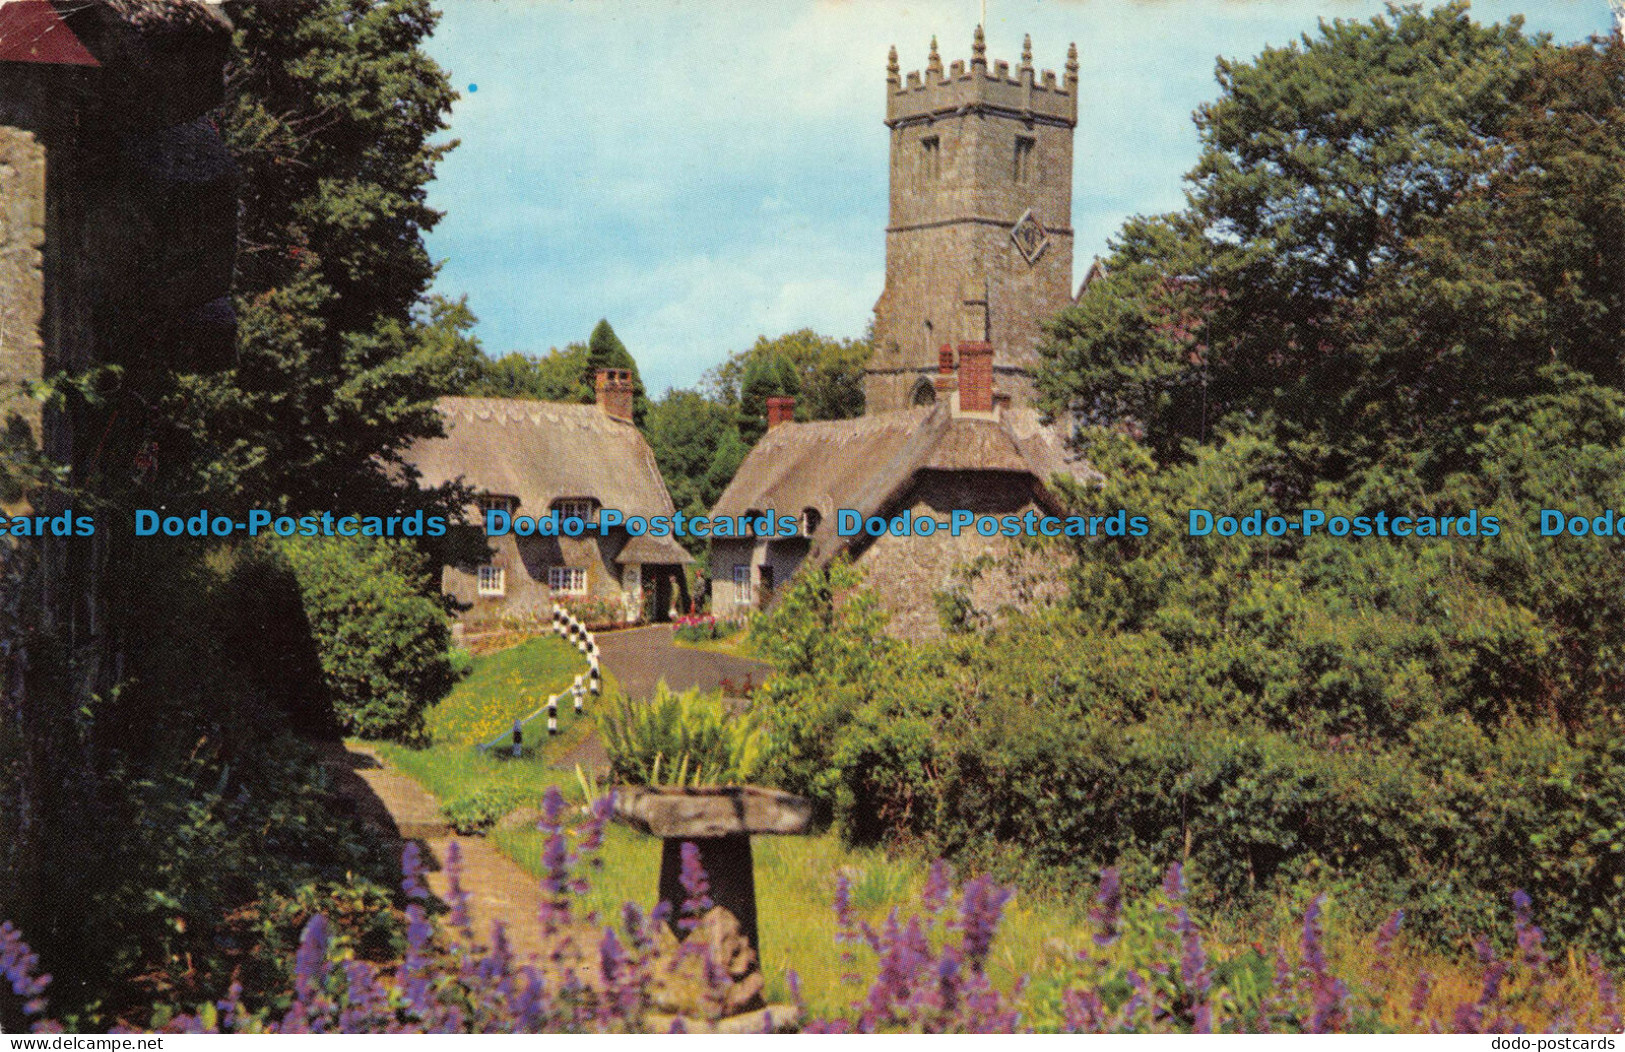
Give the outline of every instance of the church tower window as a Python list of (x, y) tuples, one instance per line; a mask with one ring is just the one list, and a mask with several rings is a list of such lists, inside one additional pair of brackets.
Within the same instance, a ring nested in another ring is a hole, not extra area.
[(1028, 136), (1017, 136), (1015, 139), (1012, 172), (1012, 180), (1019, 185), (1029, 185), (1034, 181), (1035, 161), (1034, 151), (1036, 140)]
[(941, 174), (940, 149), (940, 136), (930, 136), (921, 139), (921, 173), (924, 178), (933, 180), (939, 178)]

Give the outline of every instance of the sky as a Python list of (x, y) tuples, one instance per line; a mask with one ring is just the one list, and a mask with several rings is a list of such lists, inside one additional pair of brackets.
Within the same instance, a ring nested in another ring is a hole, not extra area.
[[(460, 144), (439, 167), (429, 203), (446, 214), (427, 242), (441, 266), (434, 291), (453, 298), (466, 295), (487, 353), (542, 352), (585, 338), (606, 317), (631, 351), (650, 392), (693, 385), (706, 370), (757, 339), (807, 327), (837, 338), (862, 336), (884, 282), (888, 137), (884, 123), (886, 51), (895, 44), (903, 71), (923, 69), (931, 36), (937, 35), (944, 63), (967, 59), (984, 4), (989, 60), (1018, 61), (1024, 32), (1032, 35), (1035, 67), (1061, 72), (1070, 41), (1080, 48), (1081, 81), (1074, 172), (1074, 285), (1128, 216), (1176, 210), (1199, 149), (1191, 111), (1216, 95), (1215, 58), (1245, 59), (1316, 31), (1320, 19), (1367, 19), (1383, 10), (1380, 0), (736, 0), (721, 4), (664, 0), (440, 0), (443, 19), (427, 46), (460, 93), (449, 123)], [(1523, 14), (1527, 28), (1569, 42), (1610, 28), (1608, 0), (1479, 0), (1472, 12), (1482, 22)]]

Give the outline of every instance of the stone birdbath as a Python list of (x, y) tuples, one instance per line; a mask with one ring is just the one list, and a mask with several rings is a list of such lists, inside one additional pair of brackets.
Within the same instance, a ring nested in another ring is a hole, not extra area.
[(660, 900), (669, 905), (672, 934), (681, 938), (677, 923), (686, 896), (680, 881), (682, 844), (695, 843), (709, 883), (709, 895), (716, 907), (705, 919), (714, 932), (718, 923), (736, 927), (750, 952), (732, 954), (733, 965), (728, 969), (735, 982), (724, 1009), (748, 1029), (760, 1030), (761, 1013), (764, 1009), (751, 839), (753, 835), (800, 835), (807, 830), (813, 809), (810, 800), (777, 790), (751, 786), (679, 787), (618, 786), (615, 790), (615, 820), (664, 841), (658, 889)]

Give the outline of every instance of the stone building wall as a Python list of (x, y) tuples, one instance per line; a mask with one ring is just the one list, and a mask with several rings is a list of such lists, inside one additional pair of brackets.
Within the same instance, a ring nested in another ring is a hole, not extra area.
[[(216, 309), (230, 289), (235, 235), (235, 170), (213, 126), (199, 120), (221, 102), (230, 30), (208, 7), (189, 0), (52, 4), (84, 61), (28, 60), (12, 38), (0, 53), (0, 419), (0, 427), (20, 421), (48, 460), (67, 471), (68, 490), (113, 497), (128, 488), (150, 429), (162, 424), (139, 399), (138, 374), (197, 368), (230, 355), (234, 332), (230, 311)], [(69, 770), (79, 791), (95, 790), (92, 741), (76, 725), (78, 711), (124, 676), (124, 635), (134, 614), (120, 599), (145, 570), (127, 538), (106, 528), (92, 537), (30, 539), (23, 553), (0, 551), (0, 708), (11, 736), (0, 773), (0, 860), (17, 879), (0, 883), (0, 911), (25, 923), (36, 908), (72, 913), (72, 902), (53, 902), (39, 879), (47, 826), (65, 843), (78, 813), (72, 800), (60, 794)], [(106, 365), (124, 369), (122, 382), (97, 388), (106, 397), (49, 409), (20, 396), (19, 384)], [(67, 498), (59, 492), (29, 494), (37, 509), (54, 514)]]
[(870, 412), (906, 407), (923, 394), (941, 344), (990, 339), (999, 349), (1001, 388), (1022, 404), (1032, 397), (1025, 373), (1036, 363), (1041, 322), (1070, 303), (1072, 271), (1071, 182), (1077, 91), (1075, 58), (1062, 85), (1048, 72), (1040, 78), (1027, 56), (1013, 77), (1003, 62), (989, 70), (984, 59), (942, 71), (934, 52), (924, 78), (912, 73), (905, 83), (894, 69), (888, 79), (888, 126), (890, 130), (890, 216), (886, 235), (887, 283), (876, 306), (875, 351), (865, 383)]
[[(710, 566), (713, 575), (711, 609), (717, 617), (730, 618), (757, 608), (766, 608), (783, 591), (805, 560), (809, 546), (806, 538), (788, 538), (765, 540), (740, 538), (712, 540)], [(734, 584), (734, 569), (737, 565), (748, 567), (748, 583), (741, 585)], [(763, 567), (769, 568), (771, 575), (764, 575)]]
[(45, 238), (45, 149), (35, 134), (23, 128), (0, 127), (0, 427), (15, 414), (38, 442), (41, 422), (38, 402), (21, 396), (20, 384), (42, 376), (44, 365), (41, 332), (43, 305), (43, 249)]
[[(858, 553), (855, 561), (891, 615), (890, 634), (914, 640), (941, 637), (942, 629), (933, 595), (963, 587), (974, 610), (994, 618), (1002, 607), (1026, 608), (1035, 600), (1060, 593), (1059, 553), (1022, 551), (1016, 537), (983, 537), (971, 530), (956, 538), (942, 531), (930, 537), (880, 537)], [(1035, 500), (1032, 476), (1013, 473), (963, 472), (922, 472), (906, 496), (886, 512), (888, 519), (908, 509), (916, 516), (930, 516), (944, 521), (955, 508), (997, 516), (1044, 510)], [(965, 571), (973, 566), (978, 570), (967, 583)]]

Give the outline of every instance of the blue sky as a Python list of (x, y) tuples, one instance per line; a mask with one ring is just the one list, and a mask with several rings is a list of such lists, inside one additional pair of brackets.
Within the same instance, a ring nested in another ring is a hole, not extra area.
[[(467, 295), (487, 352), (544, 351), (585, 337), (599, 317), (608, 317), (634, 355), (650, 391), (693, 384), (706, 369), (757, 338), (807, 326), (834, 336), (861, 336), (883, 283), (887, 148), (883, 118), (887, 48), (897, 45), (903, 70), (923, 69), (930, 36), (938, 35), (944, 61), (967, 59), (982, 0), (838, 0), (702, 3), (667, 0), (440, 0), (445, 17), (428, 47), (461, 93), (450, 123), (461, 144), (441, 166), (429, 200), (447, 215), (429, 239), (441, 295)], [(1024, 32), (1033, 36), (1036, 66), (1061, 71), (1068, 42), (1077, 41), (1082, 66), (1074, 177), (1075, 282), (1127, 216), (1176, 209), (1198, 146), (1190, 112), (1215, 94), (1215, 57), (1244, 58), (1315, 31), (1320, 18), (1370, 18), (1383, 4), (1360, 0), (986, 0), (989, 58), (1017, 60)], [(1609, 28), (1607, 0), (1480, 0), (1473, 13), (1485, 22), (1523, 13), (1528, 28), (1571, 41)]]

